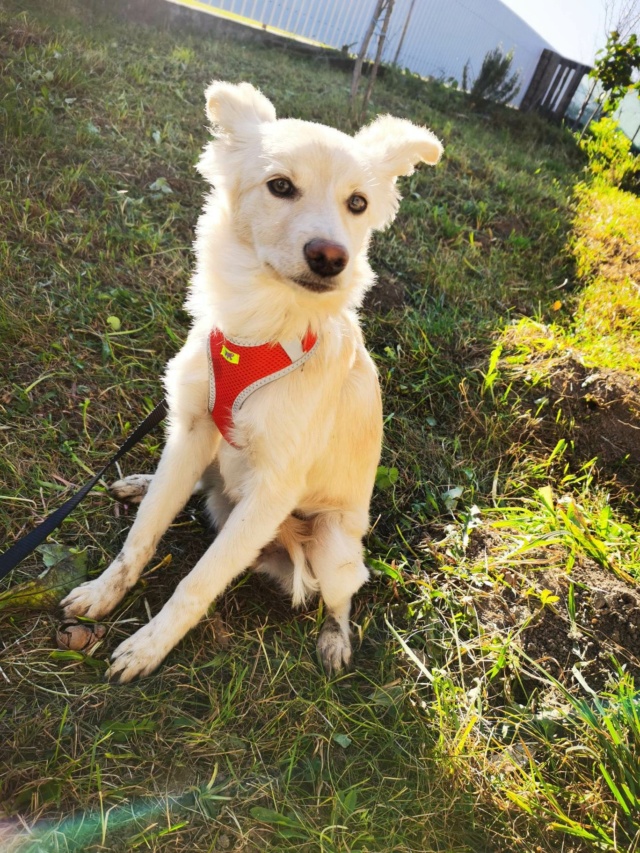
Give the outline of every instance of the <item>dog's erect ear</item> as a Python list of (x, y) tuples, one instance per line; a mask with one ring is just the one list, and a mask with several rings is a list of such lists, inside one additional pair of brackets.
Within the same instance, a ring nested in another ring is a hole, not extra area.
[(360, 130), (355, 139), (362, 144), (364, 152), (371, 162), (375, 172), (392, 179), (402, 175), (410, 175), (418, 163), (422, 161), (434, 166), (439, 160), (443, 151), (443, 147), (435, 135), (429, 129), (414, 124), (407, 120), (388, 116), (379, 116), (372, 123)]
[(206, 102), (206, 112), (213, 125), (223, 132), (232, 136), (237, 135), (261, 123), (276, 121), (276, 112), (273, 104), (254, 87), (248, 83), (233, 84), (222, 81), (213, 81), (205, 92)]

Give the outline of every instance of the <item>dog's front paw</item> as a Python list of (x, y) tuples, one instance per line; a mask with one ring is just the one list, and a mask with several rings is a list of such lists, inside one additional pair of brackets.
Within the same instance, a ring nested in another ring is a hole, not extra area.
[(116, 481), (109, 486), (109, 494), (115, 499), (123, 503), (130, 503), (137, 504), (141, 502), (148, 490), (153, 475), (135, 474)]
[(351, 661), (351, 644), (349, 636), (342, 629), (336, 619), (332, 616), (328, 616), (320, 632), (317, 645), (318, 654), (322, 665), (327, 675), (332, 676), (349, 666)]
[(106, 586), (101, 577), (85, 583), (72, 590), (60, 603), (65, 618), (86, 617), (97, 620), (105, 616), (113, 610), (122, 596), (120, 591), (113, 587)]
[(167, 655), (172, 646), (161, 638), (156, 624), (153, 620), (118, 646), (112, 655), (110, 668), (107, 673), (107, 678), (111, 681), (125, 683), (152, 673)]

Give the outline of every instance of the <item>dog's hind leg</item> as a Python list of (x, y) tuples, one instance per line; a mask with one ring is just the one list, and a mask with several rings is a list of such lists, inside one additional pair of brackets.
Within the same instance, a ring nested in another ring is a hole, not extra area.
[(109, 486), (109, 493), (111, 497), (123, 503), (137, 504), (140, 503), (148, 491), (153, 475), (141, 474), (132, 474), (116, 481)]
[(206, 469), (196, 488), (206, 495), (206, 508), (211, 521), (218, 532), (222, 529), (232, 511), (234, 504), (224, 491), (224, 483), (217, 459)]
[[(154, 475), (150, 474), (132, 474), (113, 482), (108, 488), (110, 496), (121, 503), (134, 504), (139, 504), (147, 493)], [(215, 490), (222, 500), (227, 500), (222, 493), (222, 483), (217, 462), (209, 467), (217, 469), (217, 478), (207, 470), (203, 476), (196, 484), (192, 492), (192, 496), (214, 491), (213, 481), (217, 480)], [(230, 507), (221, 523), (217, 520), (222, 516), (222, 512), (214, 513), (210, 508), (209, 512), (218, 530), (230, 512)]]
[(359, 523), (360, 519), (354, 513), (332, 513), (318, 516), (314, 529), (314, 538), (307, 548), (307, 557), (318, 582), (327, 613), (325, 620), (319, 635), (317, 646), (320, 660), (327, 674), (332, 675), (349, 665), (351, 660), (351, 647), (349, 623), (352, 595), (368, 580), (368, 570), (364, 564), (361, 538), (367, 527)]
[(286, 595), (293, 596), (293, 577), (294, 567), (290, 556), (286, 549), (276, 540), (264, 547), (252, 568), (256, 572), (269, 577), (274, 580)]

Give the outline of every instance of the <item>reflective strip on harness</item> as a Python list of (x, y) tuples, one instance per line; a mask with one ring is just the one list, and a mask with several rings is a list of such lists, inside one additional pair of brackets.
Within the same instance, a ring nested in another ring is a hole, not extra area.
[(303, 339), (280, 344), (268, 342), (256, 345), (245, 345), (224, 337), (220, 330), (215, 329), (209, 334), (208, 345), (209, 369), (209, 410), (216, 425), (227, 442), (235, 446), (231, 437), (235, 416), (249, 396), (259, 388), (297, 369), (311, 356), (317, 344), (317, 336), (308, 331)]

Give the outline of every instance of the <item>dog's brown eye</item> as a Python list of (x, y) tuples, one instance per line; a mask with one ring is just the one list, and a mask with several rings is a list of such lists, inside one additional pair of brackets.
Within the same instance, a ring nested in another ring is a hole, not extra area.
[(271, 194), (277, 197), (285, 198), (294, 196), (296, 192), (296, 187), (287, 179), (281, 178), (277, 178), (267, 182), (267, 185)]
[(350, 211), (357, 214), (362, 213), (365, 211), (368, 205), (367, 199), (363, 196), (358, 194), (353, 194), (349, 199), (347, 203)]

